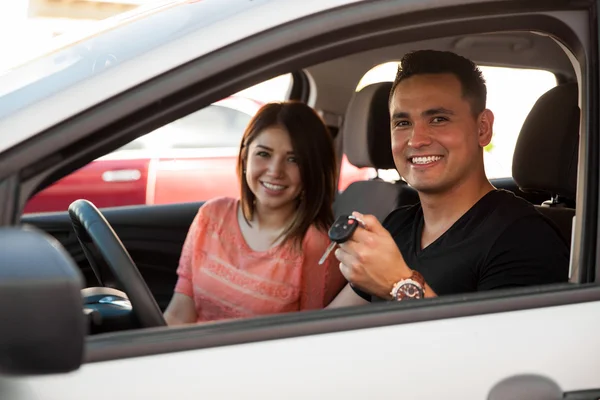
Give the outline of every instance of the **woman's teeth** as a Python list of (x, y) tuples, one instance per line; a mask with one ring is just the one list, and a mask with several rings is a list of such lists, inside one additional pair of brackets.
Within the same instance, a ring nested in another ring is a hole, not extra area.
[(286, 186), (273, 184), (265, 182), (261, 182), (263, 186), (270, 190), (282, 190), (286, 188)]

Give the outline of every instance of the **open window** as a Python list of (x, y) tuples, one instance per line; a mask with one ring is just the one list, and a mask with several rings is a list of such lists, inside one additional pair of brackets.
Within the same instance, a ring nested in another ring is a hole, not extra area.
[(288, 73), (252, 86), (150, 132), (95, 160), (39, 192), (27, 202), (24, 213), (54, 212), (64, 212), (72, 202), (78, 199), (87, 199), (100, 208), (126, 206), (198, 202), (221, 196), (236, 196), (239, 190), (235, 167), (242, 135), (251, 119), (266, 102), (286, 100), (294, 84), (292, 74)]

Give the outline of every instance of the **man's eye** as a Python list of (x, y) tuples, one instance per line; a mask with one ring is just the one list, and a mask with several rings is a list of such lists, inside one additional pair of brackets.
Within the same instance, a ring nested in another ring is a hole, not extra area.
[(446, 122), (449, 120), (445, 117), (435, 117), (432, 119), (432, 123), (439, 123)]
[(397, 120), (399, 121), (395, 121), (393, 126), (396, 127), (406, 127), (410, 125), (409, 121), (403, 120)]

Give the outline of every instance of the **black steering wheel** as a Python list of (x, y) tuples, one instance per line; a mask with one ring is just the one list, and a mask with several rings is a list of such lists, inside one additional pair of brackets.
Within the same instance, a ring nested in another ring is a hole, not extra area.
[(166, 326), (162, 313), (138, 269), (122, 243), (108, 222), (94, 204), (86, 200), (77, 200), (68, 207), (69, 214), (74, 230), (86, 256), (96, 274), (100, 279), (100, 272), (89, 245), (91, 241), (103, 258), (118, 284), (128, 296), (134, 314), (141, 326), (147, 328), (151, 327)]

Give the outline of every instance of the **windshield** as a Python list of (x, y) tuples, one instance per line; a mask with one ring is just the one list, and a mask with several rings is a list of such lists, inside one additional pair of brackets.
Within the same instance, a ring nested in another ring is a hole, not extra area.
[(258, 5), (266, 3), (271, 0), (180, 0), (158, 3), (106, 20), (90, 35), (83, 39), (73, 38), (57, 38), (53, 50), (40, 57), (11, 70), (0, 72), (0, 119), (82, 81), (116, 67), (158, 47), (174, 41), (199, 29)]

